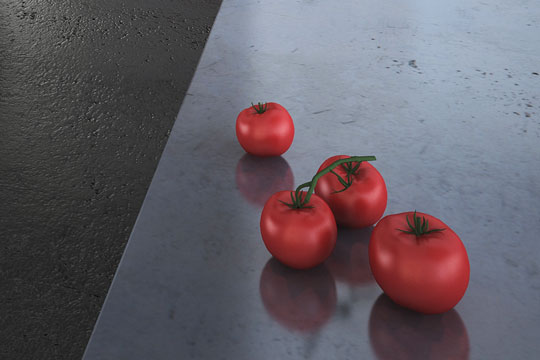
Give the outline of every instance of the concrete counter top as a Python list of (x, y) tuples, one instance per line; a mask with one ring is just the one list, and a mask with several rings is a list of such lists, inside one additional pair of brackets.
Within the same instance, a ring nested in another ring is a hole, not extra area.
[[(540, 309), (540, 241), (540, 90), (540, 9), (531, 1), (459, 1), (450, 3), (381, 1), (271, 1), (224, 0), (188, 93), (184, 101), (85, 354), (86, 359), (393, 359), (398, 352), (403, 359), (530, 359), (540, 355)], [(417, 209), (442, 219), (460, 236), (467, 249), (472, 270), (468, 291), (455, 309), (440, 316), (422, 316), (401, 309), (387, 299), (370, 275), (367, 252), (370, 229), (354, 230), (340, 229), (335, 254), (320, 268), (299, 274), (272, 260), (259, 234), (259, 218), (265, 199), (275, 191), (290, 189), (310, 179), (324, 160), (334, 154), (377, 155), (374, 165), (385, 178), (389, 199), (385, 215)], [(296, 125), (294, 144), (281, 158), (259, 159), (246, 155), (235, 138), (235, 117), (243, 109), (259, 101), (275, 101), (287, 108)], [(279, 302), (270, 294), (280, 292)]]

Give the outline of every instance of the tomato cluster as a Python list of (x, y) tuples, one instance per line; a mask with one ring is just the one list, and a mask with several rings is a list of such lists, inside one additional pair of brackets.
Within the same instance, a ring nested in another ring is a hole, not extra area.
[[(442, 313), (451, 309), (460, 301), (468, 287), (470, 268), (466, 250), (458, 235), (439, 219), (427, 214), (412, 212), (383, 216), (387, 203), (387, 189), (383, 177), (369, 161), (375, 160), (374, 156), (358, 156), (336, 155), (325, 160), (312, 180), (301, 185), (294, 191), (279, 191), (269, 197), (263, 208), (260, 221), (261, 236), (267, 249), (277, 260), (294, 269), (309, 269), (321, 264), (330, 256), (336, 244), (338, 226), (350, 228), (366, 228), (376, 224), (370, 238), (368, 251), (370, 268), (375, 280), (385, 293), (396, 303), (404, 307), (426, 314)], [(280, 105), (275, 103), (259, 104), (242, 111), (237, 118), (236, 129), (238, 140), (247, 153), (259, 156), (280, 156), (291, 146), (294, 135), (294, 126), (290, 114)]]
[[(268, 199), (262, 211), (260, 225), (262, 238), (269, 252), (286, 265), (298, 269), (306, 269), (320, 264), (328, 258), (335, 246), (337, 234), (337, 225), (348, 226), (359, 228), (372, 225), (381, 217), (386, 207), (387, 198), (386, 189), (383, 178), (367, 160), (374, 160), (374, 157), (351, 157), (342, 155), (333, 157), (325, 161), (311, 182), (301, 185), (295, 192), (287, 191), (278, 192)], [(308, 192), (301, 189), (310, 186)], [(354, 164), (349, 159), (357, 160)], [(338, 176), (339, 181), (333, 179)]]

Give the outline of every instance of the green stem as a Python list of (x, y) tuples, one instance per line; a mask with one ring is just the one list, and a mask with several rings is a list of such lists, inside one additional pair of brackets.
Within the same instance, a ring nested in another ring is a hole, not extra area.
[[(308, 204), (311, 197), (318, 181), (321, 177), (329, 173), (334, 169), (339, 166), (346, 163), (358, 162), (367, 161), (375, 161), (377, 157), (373, 156), (354, 156), (338, 160), (333, 163), (317, 173), (310, 182), (302, 183), (304, 184), (299, 185), (295, 191), (295, 196), (293, 202), (290, 207), (298, 209), (299, 208), (304, 208)], [(309, 188), (303, 200), (300, 197), (300, 191), (308, 186)]]
[(264, 105), (260, 102), (258, 102), (258, 107), (256, 107), (252, 102), (251, 104), (253, 109), (259, 114), (263, 114), (267, 109), (267, 103), (264, 103)]
[(441, 231), (445, 230), (445, 228), (439, 229), (429, 229), (429, 221), (423, 216), (421, 222), (420, 218), (416, 214), (416, 209), (413, 214), (413, 224), (411, 224), (406, 214), (406, 220), (409, 227), (409, 230), (396, 229), (405, 233), (415, 235), (417, 238), (423, 235)]

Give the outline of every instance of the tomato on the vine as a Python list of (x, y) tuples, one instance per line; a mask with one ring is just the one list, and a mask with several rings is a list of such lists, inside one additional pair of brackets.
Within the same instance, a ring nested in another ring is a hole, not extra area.
[[(343, 226), (355, 228), (361, 228), (373, 225), (381, 218), (386, 208), (387, 202), (387, 189), (383, 178), (376, 168), (366, 161), (358, 163), (347, 163), (335, 168), (332, 174), (326, 174), (319, 180), (315, 189), (315, 193), (325, 200), (333, 211), (337, 223)], [(343, 155), (337, 155), (325, 160), (320, 167), (319, 171), (337, 160), (342, 159), (349, 158), (349, 156)]]
[[(298, 186), (295, 191), (280, 191), (271, 196), (265, 204), (261, 215), (260, 224), (261, 233), (264, 243), (271, 254), (283, 263), (293, 268), (302, 269), (313, 267), (323, 262), (331, 253), (335, 246), (337, 235), (337, 225), (331, 209), (322, 198), (314, 194), (315, 187), (322, 176), (333, 171), (337, 166), (350, 163), (375, 160), (375, 156), (354, 156), (343, 159), (339, 159), (320, 171), (309, 181)], [(301, 190), (308, 187), (308, 191)]]
[[(271, 196), (266, 203), (263, 209), (260, 221), (261, 234), (265, 245), (271, 254), (284, 264), (293, 268), (302, 269), (310, 268), (320, 264), (330, 255), (335, 245), (337, 234), (337, 226), (333, 215), (327, 204), (318, 196), (312, 195), (306, 207), (294, 209), (284, 203), (291, 200), (291, 191), (280, 191)], [(305, 196), (305, 192), (301, 191), (300, 196)]]
[(239, 114), (236, 121), (236, 132), (237, 138), (240, 144), (245, 151), (251, 154), (259, 156), (278, 156), (286, 152), (291, 145), (294, 137), (294, 126), (292, 118), (286, 109), (279, 104), (270, 101), (269, 103), (254, 105), (243, 110)]
[(378, 222), (372, 233), (369, 245), (369, 256), (370, 266), (375, 279), (384, 292), (396, 303), (407, 308), (426, 314), (442, 313), (451, 309), (462, 299), (468, 286), (470, 271), (468, 256), (464, 245), (456, 233), (440, 220), (428, 214), (418, 213), (414, 211), (386, 216)]

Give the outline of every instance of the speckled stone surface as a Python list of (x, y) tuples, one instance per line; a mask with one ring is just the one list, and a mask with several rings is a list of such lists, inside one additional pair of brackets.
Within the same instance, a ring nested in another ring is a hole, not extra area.
[[(540, 8), (535, 1), (491, 1), (415, 2), (362, 0), (326, 1), (272, 1), (224, 0), (193, 80), (163, 154), (85, 354), (86, 359), (396, 359), (495, 359), (533, 359), (540, 355), (540, 277), (538, 257), (540, 250), (540, 118)], [(366, 252), (370, 230), (340, 230), (337, 249), (323, 267), (304, 273), (291, 271), (271, 260), (259, 234), (259, 215), (269, 190), (276, 191), (309, 180), (324, 159), (334, 154), (377, 155), (375, 165), (386, 180), (389, 198), (386, 214), (416, 209), (439, 217), (459, 235), (467, 248), (472, 269), (468, 292), (454, 310), (440, 316), (421, 316), (396, 307), (385, 297), (370, 275)], [(295, 122), (296, 134), (292, 147), (280, 159), (260, 161), (245, 155), (235, 138), (234, 123), (239, 111), (256, 101), (277, 101), (288, 109)]]
[(0, 0), (0, 202), (0, 359), (80, 359), (82, 355), (174, 121), (197, 64), (220, 4), (218, 0), (177, 1), (161, 0), (90, 0)]

